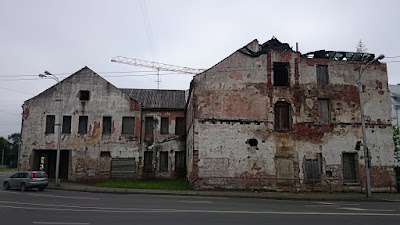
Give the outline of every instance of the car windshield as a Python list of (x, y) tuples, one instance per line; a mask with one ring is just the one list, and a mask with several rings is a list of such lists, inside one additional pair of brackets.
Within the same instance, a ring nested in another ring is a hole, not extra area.
[(33, 178), (45, 178), (46, 177), (45, 172), (34, 172), (33, 174)]

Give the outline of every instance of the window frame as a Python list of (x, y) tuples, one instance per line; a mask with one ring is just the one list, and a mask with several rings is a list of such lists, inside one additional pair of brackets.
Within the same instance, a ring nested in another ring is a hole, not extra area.
[[(102, 134), (109, 135), (112, 133), (112, 117), (110, 116), (103, 116), (102, 132)], [(107, 121), (107, 125), (109, 123), (109, 127), (105, 125)], [(109, 122), (108, 121), (109, 119)]]
[(121, 134), (132, 135), (134, 135), (135, 131), (135, 117), (122, 117), (122, 129)]
[[(46, 115), (46, 121), (45, 134), (50, 134), (55, 133), (55, 115)], [(51, 120), (48, 119), (52, 118), (52, 124), (50, 124)]]
[[(72, 120), (72, 116), (64, 115), (63, 117), (62, 130), (62, 134), (71, 134), (71, 128)], [(69, 117), (69, 122), (68, 120)], [(68, 126), (65, 125), (67, 124)]]
[[(278, 101), (280, 102), (276, 102), (274, 106), (274, 125), (275, 131), (287, 131), (291, 130), (292, 126), (291, 115), (291, 106), (289, 103), (282, 101)], [(287, 125), (285, 126), (282, 121), (283, 121), (283, 117), (282, 112), (283, 109), (287, 109)]]
[(320, 85), (325, 85), (329, 84), (329, 70), (328, 65), (316, 65), (316, 72), (317, 84)]
[[(78, 127), (78, 134), (82, 134), (81, 135), (89, 133), (88, 132), (88, 116), (79, 116)], [(83, 125), (80, 125), (84, 122), (83, 118), (86, 118), (86, 124), (84, 132), (81, 132), (81, 127), (83, 127)]]
[[(290, 85), (290, 66), (289, 62), (273, 62), (273, 71), (274, 75), (273, 76), (274, 82), (273, 86), (278, 87), (289, 87)], [(283, 75), (284, 71), (285, 69), (286, 75)]]
[[(330, 123), (330, 99), (324, 98), (319, 98), (318, 101), (318, 119), (319, 123), (325, 124)], [(326, 114), (325, 116), (323, 110), (326, 110)], [(326, 105), (326, 109), (322, 108)]]
[(168, 135), (169, 133), (169, 117), (161, 117), (160, 132), (161, 135)]

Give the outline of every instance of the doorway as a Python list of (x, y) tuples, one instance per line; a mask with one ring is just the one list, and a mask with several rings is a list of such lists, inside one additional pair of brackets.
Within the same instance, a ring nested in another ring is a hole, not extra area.
[[(40, 165), (43, 164), (44, 166), (44, 170), (48, 175), (49, 178), (55, 178), (56, 168), (56, 162), (57, 150), (34, 150), (34, 152), (32, 170), (40, 170)], [(69, 150), (61, 150), (60, 153), (60, 159), (59, 178), (62, 179), (68, 179), (69, 156)]]

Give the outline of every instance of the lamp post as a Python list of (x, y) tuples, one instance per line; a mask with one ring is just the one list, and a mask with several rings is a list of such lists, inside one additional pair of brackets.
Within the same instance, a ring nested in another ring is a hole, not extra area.
[(358, 81), (358, 85), (360, 104), (361, 117), (362, 127), (362, 132), (363, 140), (364, 154), (365, 166), (366, 186), (366, 197), (369, 198), (371, 197), (371, 191), (370, 172), (369, 170), (371, 166), (371, 159), (369, 150), (367, 146), (366, 137), (365, 119), (364, 114), (363, 99), (362, 92), (362, 88), (361, 77), (367, 65), (368, 65), (375, 61), (383, 59), (385, 56), (382, 54), (376, 58), (364, 65), (364, 70), (362, 70), (362, 64), (360, 64)]
[(59, 174), (60, 154), (60, 149), (61, 137), (62, 117), (62, 110), (63, 110), (62, 106), (63, 96), (62, 91), (61, 84), (58, 78), (54, 75), (47, 71), (45, 71), (44, 74), (39, 74), (39, 77), (43, 78), (45, 77), (49, 77), (55, 80), (57, 83), (59, 87), (59, 99), (55, 100), (58, 101), (59, 101), (59, 109), (58, 128), (57, 150), (56, 161), (56, 167), (55, 182), (56, 186), (59, 186)]

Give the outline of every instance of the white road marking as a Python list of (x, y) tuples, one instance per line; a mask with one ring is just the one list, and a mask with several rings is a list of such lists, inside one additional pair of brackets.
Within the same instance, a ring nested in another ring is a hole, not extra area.
[(48, 224), (63, 225), (87, 225), (91, 223), (79, 223), (63, 222), (33, 222), (33, 224)]
[(336, 208), (339, 209), (347, 210), (360, 211), (373, 211), (388, 212), (393, 212), (397, 210), (392, 210), (376, 209), (371, 209), (355, 208), (348, 208), (344, 207), (342, 208)]
[(0, 193), (5, 193), (9, 194), (7, 193), (12, 194), (23, 194), (21, 193), (10, 191), (1, 191)]
[(325, 205), (337, 205), (335, 203), (323, 202), (315, 202), (317, 203)]
[(228, 210), (230, 211), (218, 210), (181, 210), (177, 209), (163, 210), (154, 210), (150, 209), (136, 210), (113, 211), (107, 210), (94, 210), (72, 209), (68, 209), (46, 208), (34, 208), (24, 207), (4, 206), (0, 205), (0, 207), (6, 208), (35, 210), (44, 211), (62, 211), (85, 212), (91, 212), (114, 213), (212, 213), (221, 214), (219, 213), (228, 214), (268, 214), (291, 215), (322, 215), (345, 216), (400, 216), (400, 214), (370, 213), (341, 213), (319, 212), (291, 212), (275, 211), (277, 212), (271, 211), (234, 211)]
[(186, 200), (182, 200), (178, 202), (187, 203), (207, 203), (205, 204), (214, 203), (211, 201), (198, 201), (192, 200), (194, 201)]
[(346, 206), (359, 206), (361, 204), (341, 204), (339, 205)]
[(94, 200), (98, 200), (101, 198), (94, 198), (86, 197), (82, 197), (66, 196), (60, 196), (54, 195), (38, 194), (29, 194), (27, 195), (36, 196), (52, 197), (59, 198), (74, 199), (79, 199)]
[(324, 206), (331, 207), (337, 207), (337, 205), (304, 205), (307, 207), (326, 207)]

